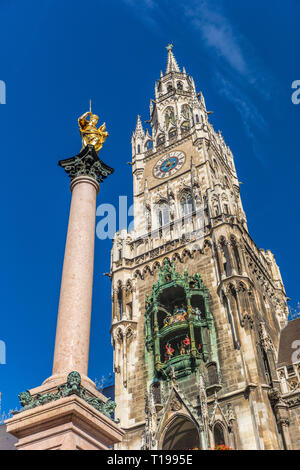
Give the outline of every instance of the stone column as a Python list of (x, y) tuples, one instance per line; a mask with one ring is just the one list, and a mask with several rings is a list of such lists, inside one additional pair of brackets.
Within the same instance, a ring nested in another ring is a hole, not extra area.
[(72, 199), (69, 220), (61, 285), (53, 368), (53, 376), (64, 374), (74, 370), (78, 371), (82, 375), (87, 375), (88, 367), (91, 312), (93, 280), (95, 227), (96, 197), (99, 190), (99, 183), (92, 178), (87, 176), (79, 176), (71, 182)]
[(95, 230), (96, 198), (100, 185), (104, 178), (114, 171), (100, 160), (93, 146), (88, 145), (76, 156), (70, 159), (60, 161), (59, 164), (71, 178), (71, 183), (70, 187), (72, 196), (61, 285), (52, 376), (47, 379), (44, 383), (60, 382), (67, 377), (68, 373), (75, 370), (82, 376), (82, 383), (91, 382), (87, 377), (88, 365), (93, 279)]

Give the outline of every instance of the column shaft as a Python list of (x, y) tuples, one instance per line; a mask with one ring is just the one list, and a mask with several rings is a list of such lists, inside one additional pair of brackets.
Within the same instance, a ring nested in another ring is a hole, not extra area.
[(88, 365), (91, 312), (93, 278), (94, 256), (95, 222), (96, 198), (99, 187), (98, 183), (92, 178), (85, 176), (74, 178), (71, 184), (72, 198), (69, 219), (61, 286), (53, 368), (53, 375), (65, 373), (75, 370), (82, 374), (87, 375)]

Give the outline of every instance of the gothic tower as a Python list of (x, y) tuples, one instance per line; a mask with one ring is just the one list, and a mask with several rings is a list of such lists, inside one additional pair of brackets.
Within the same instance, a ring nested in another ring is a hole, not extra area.
[(210, 121), (203, 94), (197, 91), (193, 78), (180, 69), (169, 44), (166, 70), (155, 85), (155, 98), (150, 101), (149, 129), (144, 129), (139, 115), (132, 139), (132, 164), (134, 199), (134, 229), (128, 233), (124, 230), (115, 234), (111, 258), (112, 300), (112, 341), (114, 349), (115, 396), (117, 404), (117, 415), (126, 434), (118, 449), (213, 449), (215, 445), (223, 443), (234, 449), (280, 449), (288, 447), (287, 431), (279, 417), (285, 408), (275, 407), (272, 398), (280, 386), (276, 371), (276, 356), (280, 330), (286, 322), (287, 314), (286, 296), (279, 269), (271, 252), (258, 249), (248, 231), (246, 218), (241, 201), (239, 183), (231, 150), (226, 144), (220, 131), (216, 133)]

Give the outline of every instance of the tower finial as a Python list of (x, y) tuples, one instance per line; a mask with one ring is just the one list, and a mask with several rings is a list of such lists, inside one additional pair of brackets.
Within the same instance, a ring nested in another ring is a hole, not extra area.
[(173, 45), (171, 42), (166, 48), (168, 52), (168, 58), (167, 65), (166, 74), (172, 72), (180, 72), (180, 70), (174, 55), (173, 52)]

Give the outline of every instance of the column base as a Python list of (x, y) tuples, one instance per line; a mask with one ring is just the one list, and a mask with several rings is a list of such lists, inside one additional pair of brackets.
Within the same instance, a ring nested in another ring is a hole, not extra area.
[[(41, 386), (38, 387), (31, 390), (31, 393), (34, 394), (49, 391), (57, 388), (57, 386), (67, 381), (68, 371), (58, 374), (53, 375), (44, 380)], [(96, 396), (103, 396), (97, 389), (95, 384), (88, 376), (81, 374), (81, 384), (91, 393)]]
[(18, 413), (12, 418), (6, 421), (7, 431), (18, 439), (18, 443), (15, 445), (18, 450), (108, 450), (112, 445), (121, 441), (125, 432), (112, 420), (94, 408), (83, 399), (75, 395), (73, 395)]

